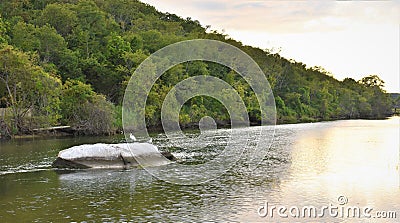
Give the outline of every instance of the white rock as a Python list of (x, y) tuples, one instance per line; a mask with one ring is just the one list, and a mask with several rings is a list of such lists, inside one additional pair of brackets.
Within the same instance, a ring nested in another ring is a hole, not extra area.
[(161, 154), (156, 146), (148, 143), (133, 143), (107, 144), (100, 143), (96, 144), (92, 144), (75, 146), (65, 150), (59, 151), (58, 158), (53, 164), (54, 167), (73, 167), (68, 165), (69, 163), (74, 165), (78, 164), (90, 168), (126, 168), (139, 166), (139, 162), (141, 166), (157, 166), (169, 164), (171, 161), (167, 159)]

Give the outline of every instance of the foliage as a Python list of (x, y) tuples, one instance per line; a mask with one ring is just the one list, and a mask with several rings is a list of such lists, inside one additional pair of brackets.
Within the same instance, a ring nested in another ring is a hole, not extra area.
[[(349, 78), (339, 81), (323, 68), (318, 66), (309, 68), (303, 63), (285, 59), (275, 50), (264, 50), (244, 45), (216, 31), (210, 30), (210, 26), (202, 27), (198, 21), (168, 13), (161, 13), (153, 7), (135, 0), (9, 0), (0, 2), (0, 40), (2, 56), (1, 76), (4, 80), (0, 82), (0, 107), (11, 107), (15, 110), (12, 125), (17, 132), (24, 128), (23, 118), (27, 110), (33, 109), (39, 115), (48, 114), (50, 118), (47, 124), (60, 122), (64, 124), (74, 125), (79, 130), (94, 134), (109, 133), (116, 126), (121, 129), (120, 113), (123, 96), (127, 82), (139, 64), (152, 53), (169, 44), (183, 40), (205, 38), (224, 41), (239, 48), (251, 56), (258, 64), (266, 76), (274, 92), (278, 114), (278, 122), (285, 123), (351, 118), (381, 118), (389, 115), (392, 102), (387, 93), (382, 90), (384, 82), (376, 75), (370, 75), (358, 81)], [(254, 93), (244, 79), (230, 69), (215, 63), (200, 61), (192, 61), (175, 66), (161, 76), (154, 86), (147, 99), (146, 118), (148, 126), (160, 126), (160, 112), (163, 100), (174, 85), (189, 77), (199, 75), (213, 75), (225, 81), (234, 87), (242, 98), (247, 108), (252, 123), (259, 123), (262, 116)], [(230, 120), (225, 108), (215, 100), (207, 97), (195, 97), (183, 105), (180, 115), (181, 124), (189, 125), (206, 115), (213, 116), (217, 121), (224, 122)], [(7, 91), (7, 86), (16, 89), (16, 93)], [(64, 83), (62, 93), (59, 89), (60, 81)], [(40, 96), (32, 94), (38, 90)]]
[[(5, 87), (5, 92), (3, 93), (6, 103), (12, 109), (12, 120), (11, 127), (15, 133), (30, 131), (34, 127), (50, 125), (55, 124), (58, 118), (59, 106), (59, 96), (61, 83), (59, 79), (53, 75), (44, 71), (40, 66), (33, 64), (34, 58), (27, 54), (8, 45), (3, 45), (0, 50), (0, 80)], [(42, 121), (37, 123), (35, 122), (27, 124), (25, 118), (29, 114)], [(45, 119), (39, 117), (46, 117)]]
[(62, 123), (71, 125), (79, 134), (97, 135), (102, 134), (111, 134), (114, 130), (114, 106), (106, 100), (104, 96), (96, 93), (92, 90), (91, 86), (76, 80), (67, 80), (63, 87), (61, 98), (61, 106)]
[(8, 24), (4, 22), (0, 14), (0, 44), (7, 44), (9, 40), (8, 41), (9, 37), (5, 34), (7, 33), (8, 25)]

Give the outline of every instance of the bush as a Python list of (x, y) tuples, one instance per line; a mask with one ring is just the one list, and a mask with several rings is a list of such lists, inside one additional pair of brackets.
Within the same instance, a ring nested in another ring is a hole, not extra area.
[(106, 100), (106, 98), (102, 95), (97, 94), (92, 90), (91, 86), (76, 80), (67, 80), (63, 87), (61, 103), (62, 124), (70, 125), (78, 134), (91, 135), (111, 134), (111, 133), (115, 132), (114, 123), (114, 108), (113, 104)]

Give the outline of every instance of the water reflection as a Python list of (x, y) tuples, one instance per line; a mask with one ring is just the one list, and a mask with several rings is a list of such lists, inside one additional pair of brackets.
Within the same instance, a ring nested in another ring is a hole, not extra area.
[(325, 125), (321, 128), (314, 128), (298, 134), (292, 149), (291, 156), (292, 163), (289, 170), (288, 176), (281, 185), (282, 201), (288, 204), (303, 204), (326, 205), (330, 202), (337, 203), (336, 198), (341, 195), (347, 196), (351, 205), (369, 205), (382, 210), (400, 210), (400, 196), (399, 151), (400, 147), (399, 140), (400, 121), (399, 117), (384, 121), (374, 121), (354, 120), (325, 123), (315, 125)]

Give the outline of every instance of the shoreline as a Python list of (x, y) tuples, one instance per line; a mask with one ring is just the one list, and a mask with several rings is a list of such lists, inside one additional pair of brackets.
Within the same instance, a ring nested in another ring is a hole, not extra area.
[[(10, 139), (4, 139), (0, 138), (0, 142), (5, 142), (13, 140), (41, 139), (53, 138), (62, 137), (72, 137), (74, 138), (87, 136), (90, 137), (100, 137), (106, 135), (87, 135), (77, 134), (74, 132), (69, 131), (67, 132), (58, 130), (55, 126), (53, 130), (44, 130), (44, 131), (32, 134), (13, 135)], [(332, 119), (324, 120), (324, 119), (312, 121), (307, 120), (303, 121), (293, 122), (276, 122), (275, 125), (299, 124), (308, 123), (331, 122), (335, 121), (348, 120), (384, 120), (388, 119), (392, 117), (400, 116), (399, 114), (391, 114), (393, 115), (380, 118), (350, 118)], [(181, 126), (181, 129), (184, 131), (198, 130), (199, 123), (191, 123)], [(148, 127), (149, 133), (162, 133), (163, 131), (162, 125), (157, 126), (152, 126)], [(224, 122), (218, 121), (217, 128), (220, 129), (225, 129), (231, 126), (228, 122)], [(261, 126), (260, 123), (251, 122), (249, 126)], [(114, 135), (125, 134), (121, 130), (110, 135)]]

